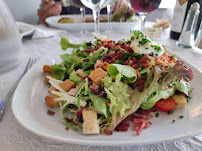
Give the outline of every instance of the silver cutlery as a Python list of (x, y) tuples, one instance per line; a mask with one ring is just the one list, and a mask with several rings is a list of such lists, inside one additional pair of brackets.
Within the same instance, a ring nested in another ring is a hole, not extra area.
[(22, 74), (12, 87), (4, 99), (0, 104), (0, 121), (2, 117), (6, 106), (10, 98), (18, 85), (21, 80), (30, 68), (36, 63), (39, 58), (35, 57), (31, 57), (28, 62), (26, 67), (23, 73)]

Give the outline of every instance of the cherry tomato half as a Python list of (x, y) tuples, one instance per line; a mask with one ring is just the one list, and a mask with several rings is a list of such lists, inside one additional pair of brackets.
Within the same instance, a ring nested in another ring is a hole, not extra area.
[(176, 107), (176, 103), (175, 102), (172, 98), (167, 98), (169, 99), (162, 99), (157, 102), (156, 103), (155, 105), (158, 110), (165, 112), (167, 112), (174, 109)]

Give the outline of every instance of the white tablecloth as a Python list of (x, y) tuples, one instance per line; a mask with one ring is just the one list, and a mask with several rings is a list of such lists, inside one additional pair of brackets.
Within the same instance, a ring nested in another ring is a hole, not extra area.
[[(5, 114), (3, 118), (0, 122), (0, 151), (47, 151), (45, 150), (54, 151), (60, 151), (64, 150), (71, 151), (110, 151), (126, 151), (133, 151), (131, 150), (140, 151), (144, 151), (149, 150), (154, 151), (158, 150), (169, 151), (177, 151), (181, 150), (188, 151), (202, 151), (202, 134), (191, 138), (188, 138), (175, 141), (156, 144), (148, 145), (131, 146), (115, 147), (99, 147), (91, 146), (75, 145), (58, 142), (53, 141), (48, 139), (37, 136), (28, 131), (20, 125), (16, 120), (11, 110), (11, 100), (7, 106)], [(0, 74), (0, 100), (4, 100), (3, 99), (13, 84), (24, 70), (27, 61), (30, 56), (36, 55), (41, 57), (47, 54), (53, 54), (55, 53), (60, 54), (65, 52), (61, 50), (59, 43), (61, 35), (52, 37), (36, 39), (33, 40), (29, 37), (23, 39), (24, 49), (24, 62), (16, 68), (6, 73)], [(202, 72), (202, 66), (201, 62), (202, 58), (202, 55), (196, 53), (191, 49), (184, 49), (176, 47), (175, 40), (169, 39), (169, 30), (165, 30), (167, 31), (162, 31), (162, 37), (153, 39), (167, 46), (168, 50), (175, 54), (179, 56), (194, 66)], [(62, 34), (64, 35), (74, 42), (79, 43), (84, 40), (93, 40), (93, 36), (89, 33), (85, 34), (67, 32)], [(105, 34), (110, 38), (117, 40), (121, 38), (129, 38), (129, 32), (117, 32)]]

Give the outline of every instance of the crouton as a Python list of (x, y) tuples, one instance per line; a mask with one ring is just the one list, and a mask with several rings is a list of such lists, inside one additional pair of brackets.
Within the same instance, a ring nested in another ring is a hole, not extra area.
[(49, 93), (51, 93), (51, 91), (56, 91), (57, 89), (53, 86), (51, 85), (49, 89), (48, 90)]
[(72, 81), (68, 79), (64, 81), (60, 86), (61, 88), (67, 92), (72, 88), (76, 87), (76, 83), (72, 82)]
[(109, 74), (106, 73), (108, 72), (106, 72), (102, 69), (100, 68), (98, 68), (96, 69), (90, 73), (89, 77), (95, 84), (100, 85), (101, 83), (101, 79), (102, 79)]
[(59, 106), (59, 101), (55, 101), (54, 99), (60, 97), (56, 95), (48, 95), (50, 96), (47, 96), (46, 95), (45, 100), (49, 108), (55, 108)]
[(184, 108), (187, 104), (187, 103), (186, 99), (184, 95), (173, 95), (172, 97), (176, 104), (176, 108)]
[(103, 67), (103, 68), (106, 72), (109, 64), (108, 62), (104, 62)]
[(100, 132), (99, 125), (97, 119), (97, 115), (96, 111), (92, 110), (83, 110), (82, 114), (84, 122), (83, 123), (83, 134), (99, 134)]
[(51, 66), (48, 65), (44, 65), (43, 68), (43, 72), (46, 73), (51, 73)]

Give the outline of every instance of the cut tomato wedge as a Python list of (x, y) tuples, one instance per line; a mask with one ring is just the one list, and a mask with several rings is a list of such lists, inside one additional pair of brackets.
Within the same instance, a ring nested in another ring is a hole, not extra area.
[(176, 107), (176, 103), (175, 102), (172, 98), (167, 98), (169, 99), (162, 99), (157, 102), (156, 103), (155, 105), (158, 110), (165, 112), (167, 112), (174, 109)]

